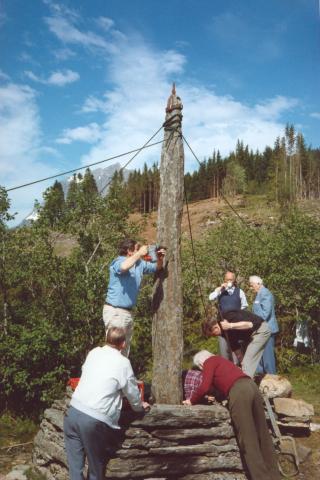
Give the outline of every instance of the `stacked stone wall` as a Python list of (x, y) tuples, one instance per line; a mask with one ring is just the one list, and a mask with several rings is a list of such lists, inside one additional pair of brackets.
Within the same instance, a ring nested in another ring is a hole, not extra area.
[[(183, 480), (245, 480), (241, 461), (228, 410), (220, 405), (187, 407), (176, 405), (156, 405), (148, 413), (140, 418), (130, 412), (125, 412), (122, 419), (123, 431), (118, 447), (107, 464), (106, 479)], [(44, 417), (34, 441), (33, 464), (50, 480), (65, 480), (69, 479), (63, 437), (63, 416), (68, 404), (70, 393), (64, 400), (55, 401), (52, 406), (44, 412)]]

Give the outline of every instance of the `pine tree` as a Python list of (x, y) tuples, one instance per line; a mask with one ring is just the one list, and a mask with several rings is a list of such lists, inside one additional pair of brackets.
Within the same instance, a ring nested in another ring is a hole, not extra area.
[(90, 202), (94, 197), (98, 195), (98, 190), (96, 182), (94, 177), (89, 168), (87, 168), (84, 175), (83, 180), (81, 183), (80, 189), (82, 193), (84, 199)]
[(57, 181), (55, 181), (54, 185), (46, 190), (43, 195), (44, 201), (44, 205), (39, 210), (40, 216), (40, 220), (48, 222), (49, 226), (53, 228), (59, 224), (63, 218), (65, 213), (65, 202), (63, 189), (61, 183)]
[(74, 210), (76, 207), (78, 202), (79, 188), (79, 184), (77, 180), (77, 176), (74, 174), (72, 179), (69, 184), (66, 201), (66, 206), (68, 210)]

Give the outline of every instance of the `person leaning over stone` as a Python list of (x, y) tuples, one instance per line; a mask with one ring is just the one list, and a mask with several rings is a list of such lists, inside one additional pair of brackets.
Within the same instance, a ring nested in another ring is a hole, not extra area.
[(133, 330), (133, 321), (131, 311), (136, 304), (140, 286), (143, 276), (146, 274), (154, 273), (163, 267), (163, 261), (165, 253), (165, 249), (160, 249), (157, 253), (157, 262), (148, 262), (142, 259), (148, 254), (148, 246), (144, 245), (140, 246), (135, 240), (129, 239), (124, 239), (119, 246), (119, 256), (111, 262), (109, 270), (110, 274), (109, 281), (103, 313), (103, 319), (106, 330), (111, 326), (115, 326), (125, 328), (126, 332), (126, 347), (122, 352), (125, 356), (129, 357), (130, 346)]
[[(209, 295), (209, 300), (213, 301), (217, 300), (221, 313), (233, 310), (247, 309), (248, 304), (244, 291), (237, 286), (235, 272), (227, 271), (224, 277), (224, 282)], [(218, 340), (219, 344), (219, 349), (220, 355), (229, 360), (237, 364), (237, 358), (232, 353), (229, 348), (225, 338), (223, 336), (219, 336)]]
[(216, 356), (205, 350), (197, 353), (193, 360), (195, 365), (202, 370), (203, 376), (202, 383), (189, 399), (183, 401), (183, 405), (193, 405), (199, 403), (212, 387), (216, 387), (228, 400), (228, 407), (238, 441), (239, 447), (250, 475), (251, 480), (280, 480), (280, 474), (278, 468), (276, 455), (266, 421), (263, 404), (263, 400), (257, 387), (253, 380), (229, 361), (220, 356)]
[(140, 395), (131, 365), (129, 360), (120, 353), (125, 346), (125, 330), (117, 327), (110, 327), (107, 332), (106, 345), (102, 347), (97, 347), (90, 351), (82, 367), (82, 374), (78, 385), (73, 393), (69, 408), (64, 419), (64, 434), (70, 480), (82, 480), (86, 456), (88, 463), (89, 471), (88, 480), (105, 480), (105, 468), (107, 457), (107, 449), (116, 446), (116, 433), (119, 429), (118, 422), (122, 404), (122, 394), (127, 398), (133, 410), (138, 411), (143, 411), (149, 408), (149, 404), (141, 401)]
[(183, 393), (184, 399), (189, 399), (202, 383), (202, 372), (199, 370), (188, 369), (190, 370), (183, 371), (182, 377), (183, 383)]
[(213, 316), (209, 317), (203, 324), (202, 329), (205, 336), (224, 336), (229, 343), (231, 349), (236, 355), (243, 370), (248, 376), (253, 377), (259, 364), (261, 358), (266, 344), (271, 334), (270, 330), (266, 322), (260, 317), (246, 310), (235, 310), (223, 313), (224, 320), (220, 322)]
[(274, 347), (275, 349), (275, 339), (276, 335), (279, 331), (277, 320), (275, 314), (274, 296), (263, 284), (262, 279), (258, 276), (250, 276), (249, 281), (250, 287), (256, 294), (252, 310), (257, 315), (258, 315), (266, 321), (271, 331), (271, 335), (267, 343), (258, 368), (258, 373), (265, 373), (276, 374), (276, 365)]

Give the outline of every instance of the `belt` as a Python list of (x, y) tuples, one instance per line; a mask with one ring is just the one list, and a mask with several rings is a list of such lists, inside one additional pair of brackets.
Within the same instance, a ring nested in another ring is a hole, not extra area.
[(110, 306), (114, 308), (119, 308), (124, 310), (131, 311), (132, 309), (133, 308), (128, 308), (120, 306), (116, 306), (106, 302), (105, 305)]

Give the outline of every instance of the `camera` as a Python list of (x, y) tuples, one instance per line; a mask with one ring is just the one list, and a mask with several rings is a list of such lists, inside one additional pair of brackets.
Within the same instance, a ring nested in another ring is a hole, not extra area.
[(159, 253), (159, 251), (167, 248), (157, 244), (152, 244), (148, 246), (148, 254), (143, 257), (144, 260), (151, 262), (157, 262), (158, 258), (158, 257), (163, 255), (163, 253)]

